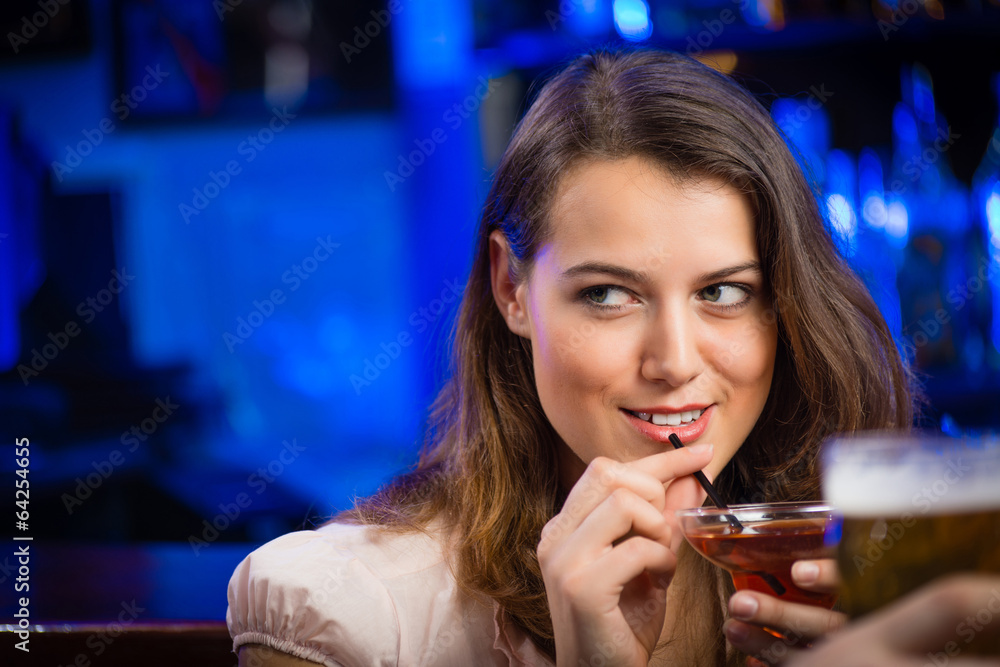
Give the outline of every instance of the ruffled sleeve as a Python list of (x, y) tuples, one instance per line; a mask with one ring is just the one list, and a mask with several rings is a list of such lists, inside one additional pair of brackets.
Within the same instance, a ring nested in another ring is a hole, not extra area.
[(247, 644), (262, 644), (291, 655), (332, 667), (349, 667), (395, 665), (399, 658), (399, 622), (393, 602), (383, 583), (350, 549), (343, 546), (333, 532), (301, 531), (285, 535), (259, 548), (244, 559), (236, 569), (229, 583), (227, 621), (234, 643), (234, 651)]

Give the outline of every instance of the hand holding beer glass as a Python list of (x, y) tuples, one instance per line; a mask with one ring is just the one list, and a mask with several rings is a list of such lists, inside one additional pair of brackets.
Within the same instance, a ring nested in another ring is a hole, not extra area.
[[(823, 489), (825, 498), (842, 512), (844, 520), (838, 559), (843, 585), (841, 599), (842, 609), (853, 618), (861, 617), (917, 589), (943, 574), (965, 571), (1000, 574), (1000, 438), (952, 438), (937, 436), (863, 434), (830, 439), (823, 450)], [(1000, 638), (989, 632), (975, 630), (988, 624), (974, 615), (968, 623), (957, 625), (950, 646), (956, 651), (1000, 653)], [(982, 615), (1000, 613), (985, 607)], [(1000, 589), (996, 597), (1000, 607)]]

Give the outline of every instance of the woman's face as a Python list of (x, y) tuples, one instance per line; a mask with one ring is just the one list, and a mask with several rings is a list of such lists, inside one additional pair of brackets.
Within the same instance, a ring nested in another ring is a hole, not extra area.
[(777, 334), (759, 262), (751, 207), (746, 197), (732, 187), (711, 179), (679, 182), (657, 165), (639, 157), (616, 161), (589, 161), (572, 168), (560, 181), (550, 213), (551, 236), (540, 248), (529, 276), (520, 283), (509, 282), (505, 243), (497, 232), (491, 242), (495, 297), (512, 331), (530, 339), (537, 389), (543, 410), (566, 447), (560, 454), (563, 484), (573, 484), (587, 463), (599, 455), (626, 462), (672, 448), (667, 437), (675, 432), (684, 443), (712, 443), (716, 456), (705, 471), (714, 478), (744, 441), (763, 409), (772, 381)]

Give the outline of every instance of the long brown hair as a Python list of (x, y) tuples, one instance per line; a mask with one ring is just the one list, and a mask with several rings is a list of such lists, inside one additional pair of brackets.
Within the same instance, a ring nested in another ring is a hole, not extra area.
[[(495, 599), (541, 650), (554, 657), (553, 630), (536, 552), (542, 526), (559, 511), (564, 496), (558, 487), (555, 434), (541, 407), (534, 382), (530, 343), (510, 331), (492, 297), (488, 236), (499, 229), (509, 244), (514, 277), (524, 280), (547, 233), (547, 214), (556, 185), (570, 166), (584, 159), (614, 160), (634, 156), (652, 159), (680, 179), (713, 177), (746, 193), (755, 210), (757, 243), (780, 337), (771, 392), (755, 428), (716, 482), (729, 501), (814, 499), (818, 496), (817, 447), (824, 436), (833, 431), (910, 427), (913, 417), (909, 375), (877, 306), (839, 255), (810, 186), (767, 111), (738, 83), (685, 56), (656, 50), (599, 50), (579, 57), (548, 81), (519, 123), (495, 173), (480, 223), (472, 268), (454, 329), (451, 376), (432, 407), (431, 427), (417, 467), (335, 520), (371, 523), (398, 530), (424, 529), (432, 520), (443, 520), (451, 530), (456, 576), (465, 590)], [(718, 569), (690, 553), (682, 555), (677, 588), (697, 625), (680, 629), (690, 640), (691, 664), (719, 664), (727, 661), (721, 635), (726, 579)]]

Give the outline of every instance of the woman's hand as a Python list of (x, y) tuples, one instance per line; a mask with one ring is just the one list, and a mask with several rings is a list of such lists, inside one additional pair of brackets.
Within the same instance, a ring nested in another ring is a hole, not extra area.
[(833, 635), (812, 650), (804, 652), (791, 664), (795, 667), (861, 667), (871, 665), (890, 667), (921, 667), (927, 665), (947, 665), (953, 667), (1000, 665), (1000, 654), (972, 656), (967, 649), (982, 641), (979, 650), (1000, 651), (1000, 575), (964, 574), (940, 579)]
[(624, 464), (600, 456), (592, 461), (572, 489), (560, 513), (545, 525), (537, 551), (553, 622), (558, 663), (562, 665), (597, 664), (590, 661), (600, 655), (600, 665), (646, 665), (664, 626), (666, 591), (676, 567), (676, 550), (683, 538), (672, 511), (676, 509), (699, 506), (706, 496), (691, 474), (712, 461), (712, 446), (705, 445), (664, 452)]
[[(723, 626), (724, 633), (731, 644), (743, 652), (756, 656), (767, 665), (778, 664), (796, 652), (798, 648), (843, 626), (846, 620), (846, 615), (820, 607), (783, 601), (767, 594), (750, 591), (739, 591), (729, 599), (729, 618)], [(835, 593), (839, 586), (839, 577), (835, 561), (831, 559), (798, 561), (792, 566), (793, 583), (806, 590), (825, 593)], [(785, 639), (778, 639), (763, 630), (763, 626), (782, 631), (785, 635)]]

